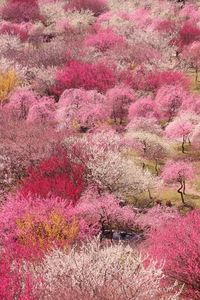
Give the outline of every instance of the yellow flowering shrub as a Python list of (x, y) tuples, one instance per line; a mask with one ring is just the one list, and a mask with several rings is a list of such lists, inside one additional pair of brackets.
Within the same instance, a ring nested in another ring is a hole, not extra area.
[(0, 102), (2, 102), (7, 99), (8, 96), (10, 92), (14, 90), (16, 87), (20, 85), (20, 81), (15, 71), (16, 70), (9, 70), (5, 72), (0, 72)]
[(17, 232), (18, 240), (24, 245), (31, 245), (39, 247), (42, 249), (49, 248), (54, 245), (58, 245), (62, 247), (68, 246), (70, 244), (75, 240), (78, 234), (78, 226), (76, 221), (74, 218), (71, 222), (67, 222), (65, 218), (60, 214), (56, 212), (52, 212), (48, 217), (43, 220), (39, 220), (33, 215), (27, 215), (23, 218), (16, 221), (17, 227)]

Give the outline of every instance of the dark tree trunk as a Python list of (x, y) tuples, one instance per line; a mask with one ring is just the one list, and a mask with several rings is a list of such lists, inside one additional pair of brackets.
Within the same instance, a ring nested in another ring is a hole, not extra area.
[(195, 70), (195, 82), (197, 85), (198, 77), (198, 67), (196, 67)]
[(182, 145), (182, 153), (185, 153), (185, 138), (183, 136)]
[(184, 184), (183, 186), (183, 181), (181, 181), (180, 184), (180, 186), (178, 190), (177, 191), (181, 196), (181, 200), (184, 205), (185, 205), (185, 202), (183, 194), (183, 190)]
[(153, 198), (151, 194), (150, 188), (149, 190), (148, 188), (149, 199), (152, 200)]
[(186, 187), (185, 184), (185, 180), (183, 180), (183, 194), (186, 195), (185, 191)]
[(158, 176), (159, 175), (158, 168), (158, 162), (156, 158), (155, 163), (155, 167), (156, 175)]

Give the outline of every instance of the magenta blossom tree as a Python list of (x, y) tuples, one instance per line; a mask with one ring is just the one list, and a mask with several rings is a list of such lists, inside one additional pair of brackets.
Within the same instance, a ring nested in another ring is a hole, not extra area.
[(132, 89), (130, 87), (122, 85), (118, 85), (113, 88), (108, 90), (106, 94), (108, 105), (111, 111), (111, 117), (114, 121), (116, 124), (118, 120), (120, 124), (127, 120), (128, 110), (130, 106), (135, 100)]
[(169, 122), (176, 116), (183, 102), (187, 95), (186, 91), (181, 87), (179, 86), (168, 85), (161, 87), (158, 91), (155, 100), (156, 109), (161, 119), (165, 120)]
[(190, 121), (178, 118), (177, 118), (168, 125), (165, 130), (166, 136), (169, 138), (181, 140), (181, 145), (182, 153), (185, 153), (185, 144), (188, 140), (190, 143), (190, 138), (193, 131), (193, 125)]
[(118, 35), (115, 33), (110, 29), (105, 29), (107, 30), (100, 30), (96, 33), (90, 35), (86, 37), (85, 44), (86, 48), (87, 47), (89, 46), (94, 47), (103, 52), (114, 47), (116, 47), (124, 42), (123, 37)]
[(199, 210), (195, 210), (184, 216), (176, 216), (176, 218), (169, 220), (162, 229), (154, 230), (151, 233), (149, 241), (149, 252), (158, 262), (165, 260), (164, 271), (172, 280), (178, 280), (180, 284), (184, 284), (185, 299), (191, 299), (198, 300), (200, 297), (200, 289), (199, 285), (200, 275), (200, 233), (199, 229), (200, 225), (200, 214)]
[(157, 115), (155, 111), (155, 103), (149, 95), (148, 97), (139, 99), (135, 102), (131, 104), (129, 108), (129, 112), (128, 116), (129, 120), (131, 120), (135, 118), (144, 117), (149, 118), (156, 117)]
[(111, 114), (111, 110), (108, 106), (105, 96), (99, 93), (95, 90), (88, 91), (83, 89), (68, 89), (64, 91), (59, 100), (56, 112), (56, 119), (60, 128), (69, 127), (77, 127), (80, 129), (89, 129), (94, 127), (99, 123), (97, 122), (102, 122), (109, 118), (110, 114)]
[(19, 23), (33, 21), (40, 20), (42, 19), (40, 13), (38, 2), (38, 0), (8, 0), (6, 4), (2, 7), (1, 11), (1, 15), (4, 20), (15, 21), (13, 22)]
[(198, 80), (198, 75), (200, 64), (200, 41), (194, 41), (193, 43), (188, 45), (184, 50), (182, 54), (183, 59), (185, 59), (195, 71), (195, 79), (196, 85)]
[(184, 198), (186, 186), (186, 181), (188, 181), (192, 180), (195, 176), (195, 170), (193, 166), (190, 162), (182, 161), (168, 161), (164, 167), (161, 176), (163, 178), (164, 182), (174, 184), (178, 183), (179, 185), (177, 192), (180, 194), (182, 202), (185, 206), (185, 198)]

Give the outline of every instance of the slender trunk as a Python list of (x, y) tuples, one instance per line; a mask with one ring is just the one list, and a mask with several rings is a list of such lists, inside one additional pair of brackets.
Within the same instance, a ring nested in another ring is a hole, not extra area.
[(158, 176), (159, 175), (158, 168), (158, 162), (156, 158), (155, 160), (155, 167), (156, 175)]
[(183, 180), (183, 194), (186, 195), (185, 190), (186, 189), (185, 180)]
[(177, 191), (181, 196), (181, 200), (184, 205), (185, 205), (185, 202), (183, 194), (183, 181), (180, 181), (180, 186), (178, 190)]
[(148, 191), (149, 199), (152, 200), (153, 198), (151, 194), (151, 192), (149, 188)]
[(197, 85), (198, 77), (198, 67), (196, 67), (195, 70), (195, 82)]
[(143, 161), (142, 166), (143, 171), (146, 167), (145, 163)]
[(189, 137), (188, 136), (188, 141), (191, 146), (191, 141)]
[(185, 138), (183, 136), (182, 145), (182, 153), (185, 153)]

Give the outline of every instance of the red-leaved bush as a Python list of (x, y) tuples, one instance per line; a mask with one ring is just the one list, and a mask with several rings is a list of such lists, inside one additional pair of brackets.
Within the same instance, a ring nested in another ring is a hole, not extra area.
[(164, 270), (169, 277), (176, 280), (185, 285), (188, 294), (186, 299), (200, 299), (200, 284), (199, 286), (200, 277), (200, 214), (199, 210), (195, 210), (184, 216), (177, 217), (170, 221), (158, 230), (152, 231), (149, 242), (150, 242), (149, 252), (157, 261), (165, 260)]
[(79, 61), (70, 61), (63, 69), (58, 71), (56, 75), (56, 85), (51, 89), (55, 94), (60, 95), (65, 89), (76, 88), (83, 88), (87, 90), (91, 90), (95, 89), (100, 92), (104, 92), (115, 85), (116, 79), (115, 75), (114, 70), (101, 63), (91, 64)]
[(42, 162), (38, 165), (29, 169), (28, 176), (24, 181), (22, 185), (21, 193), (26, 197), (29, 193), (40, 196), (45, 197), (49, 195), (59, 196), (76, 202), (79, 198), (85, 187), (84, 172), (84, 167), (79, 163), (72, 163), (67, 155), (64, 151), (59, 151), (57, 154), (53, 155), (48, 159)]

